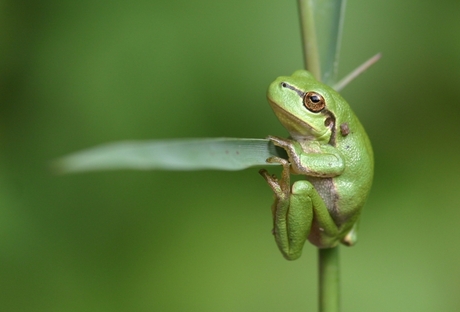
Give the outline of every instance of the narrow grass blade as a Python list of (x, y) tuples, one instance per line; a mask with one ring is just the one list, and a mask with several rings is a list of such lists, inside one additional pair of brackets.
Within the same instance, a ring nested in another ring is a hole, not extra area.
[(337, 91), (340, 91), (347, 85), (361, 74), (378, 61), (381, 57), (381, 53), (378, 53), (365, 62), (357, 68), (352, 72), (335, 84), (333, 88)]
[(183, 139), (148, 141), (131, 141), (111, 143), (84, 150), (65, 156), (53, 163), (53, 169), (59, 173), (69, 173), (89, 171), (127, 169), (142, 170), (203, 170), (207, 169), (226, 170), (240, 170), (255, 166), (270, 166), (265, 160), (271, 156), (286, 157), (282, 150), (275, 147), (269, 140), (261, 139), (219, 138), (205, 138), (201, 139)]

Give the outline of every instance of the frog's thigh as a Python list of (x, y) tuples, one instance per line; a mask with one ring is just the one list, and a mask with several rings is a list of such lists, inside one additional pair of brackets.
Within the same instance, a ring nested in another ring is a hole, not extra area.
[[(292, 260), (297, 259), (301, 254), (305, 242), (310, 232), (313, 217), (312, 202), (310, 196), (302, 192), (296, 193), (291, 192), (288, 201), (279, 201), (276, 206), (274, 214), (275, 218), (274, 227), (274, 233), (280, 250), (287, 259)], [(298, 181), (292, 186), (292, 190), (296, 188), (295, 185), (304, 181)]]
[[(310, 231), (313, 217), (312, 202), (310, 196), (302, 191), (306, 188), (300, 185), (306, 183), (310, 182), (302, 181), (298, 181), (293, 184), (291, 190), (289, 211), (287, 215), (287, 220), (289, 235), (291, 239), (294, 237), (302, 238), (305, 240), (297, 242), (300, 244), (301, 249)], [(291, 242), (291, 249), (297, 249), (292, 240)], [(299, 192), (296, 190), (302, 190)]]
[(313, 215), (317, 223), (321, 228), (321, 231), (326, 235), (330, 237), (334, 237), (338, 234), (338, 230), (336, 225), (331, 216), (323, 200), (318, 193), (311, 183), (307, 181), (298, 181), (292, 185), (292, 190), (291, 201), (295, 198), (299, 205), (307, 204), (312, 208), (308, 209), (314, 214), (308, 217), (310, 218), (309, 222), (311, 225), (311, 219)]

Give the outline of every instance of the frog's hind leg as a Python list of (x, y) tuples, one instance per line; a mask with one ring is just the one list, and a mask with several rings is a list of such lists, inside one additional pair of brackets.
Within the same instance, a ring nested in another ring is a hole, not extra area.
[(306, 205), (311, 207), (312, 213), (311, 229), (308, 238), (312, 244), (321, 248), (332, 247), (336, 245), (338, 241), (337, 237), (339, 232), (337, 227), (326, 206), (323, 200), (314, 187), (309, 181), (302, 180), (293, 184), (291, 192), (292, 191), (291, 200), (295, 199), (300, 203), (297, 205)]
[(353, 226), (351, 229), (344, 237), (341, 241), (341, 243), (347, 246), (352, 246), (356, 244), (358, 239), (358, 233), (357, 235), (359, 224), (359, 218), (353, 225)]
[(283, 166), (283, 170), (280, 181), (273, 175), (271, 175), (264, 169), (260, 171), (261, 174), (268, 183), (275, 195), (275, 200), (272, 206), (273, 220), (273, 233), (278, 246), (284, 257), (289, 260), (294, 260), (300, 257), (305, 242), (308, 236), (311, 227), (312, 217), (312, 207), (311, 202), (308, 197), (291, 193), (290, 178), (290, 165), (288, 161), (277, 157), (272, 157), (267, 162), (279, 163)]

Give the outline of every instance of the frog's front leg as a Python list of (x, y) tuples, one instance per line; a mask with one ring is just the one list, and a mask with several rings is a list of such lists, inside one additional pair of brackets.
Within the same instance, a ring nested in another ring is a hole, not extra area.
[(293, 184), (291, 189), (290, 182), (290, 165), (287, 160), (276, 157), (271, 157), (266, 162), (275, 163), (280, 163), (283, 167), (282, 175), (280, 182), (276, 177), (271, 175), (263, 168), (260, 172), (274, 192), (275, 196), (275, 200), (272, 207), (274, 225), (273, 232), (277, 244), (284, 257), (289, 260), (294, 260), (300, 257), (305, 242), (310, 233), (312, 225), (313, 217), (318, 224), (321, 232), (324, 234), (324, 238), (336, 238), (338, 231), (323, 201), (309, 181), (298, 181)]
[(291, 166), (291, 172), (298, 174), (303, 174), (309, 176), (325, 178), (338, 176), (345, 170), (345, 162), (337, 149), (329, 145), (316, 146), (317, 152), (313, 153), (306, 153), (303, 149), (300, 143), (294, 140), (273, 136), (268, 136), (268, 139), (273, 142), (273, 144), (284, 149), (288, 155)]
[(312, 212), (308, 197), (301, 196), (291, 193), (290, 178), (290, 165), (288, 161), (284, 159), (276, 157), (271, 157), (266, 162), (275, 163), (279, 163), (284, 167), (279, 181), (274, 175), (270, 175), (265, 169), (258, 171), (265, 179), (275, 194), (275, 200), (272, 206), (273, 222), (273, 232), (277, 244), (284, 257), (289, 260), (294, 260), (300, 257), (304, 243), (310, 231), (312, 219)]

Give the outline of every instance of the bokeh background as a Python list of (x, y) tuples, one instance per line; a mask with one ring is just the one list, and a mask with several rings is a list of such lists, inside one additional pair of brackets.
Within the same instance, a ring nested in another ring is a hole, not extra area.
[[(316, 249), (306, 245), (302, 258), (291, 263), (283, 259), (270, 235), (272, 193), (255, 168), (239, 172), (145, 172), (123, 171), (54, 176), (48, 168), (51, 160), (80, 149), (116, 140), (191, 137), (257, 137), (286, 134), (265, 101), (266, 86), (276, 77), (303, 67), (296, 1), (233, 1), (139, 1), (4, 0), (0, 4), (0, 311), (316, 311)], [(340, 71), (341, 77), (377, 52), (384, 54), (381, 61), (341, 92), (359, 116), (373, 142), (376, 158), (375, 183), (362, 217), (359, 245), (341, 249), (343, 311), (460, 311), (459, 183), (460, 41), (459, 0), (430, 1), (377, 1), (355, 0), (348, 3), (342, 48)]]

